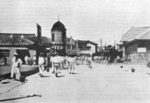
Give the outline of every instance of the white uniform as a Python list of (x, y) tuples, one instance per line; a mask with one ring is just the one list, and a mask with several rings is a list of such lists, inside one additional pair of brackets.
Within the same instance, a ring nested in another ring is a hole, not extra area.
[(19, 80), (21, 75), (20, 74), (20, 70), (18, 69), (20, 69), (19, 65), (23, 64), (22, 63), (21, 59), (18, 59), (16, 62), (16, 57), (13, 57), (11, 61), (12, 65), (11, 74), (11, 78), (13, 78), (15, 72), (16, 78), (18, 80)]
[(29, 57), (27, 56), (25, 56), (24, 60), (25, 58), (25, 64), (28, 65), (28, 61)]
[(87, 60), (89, 68), (92, 68), (92, 57), (88, 57)]
[(44, 68), (43, 64), (44, 62), (44, 58), (43, 57), (39, 57), (39, 73), (42, 77), (43, 76)]
[(36, 56), (34, 56), (33, 59), (33, 65), (37, 64), (36, 63)]
[(52, 58), (51, 57), (52, 63), (53, 72), (57, 73), (57, 71), (60, 67), (60, 62), (61, 64), (60, 60), (61, 61), (59, 56), (56, 56)]
[(69, 63), (69, 68), (70, 74), (72, 74), (75, 68), (75, 58), (71, 57), (67, 57), (69, 58), (67, 59)]

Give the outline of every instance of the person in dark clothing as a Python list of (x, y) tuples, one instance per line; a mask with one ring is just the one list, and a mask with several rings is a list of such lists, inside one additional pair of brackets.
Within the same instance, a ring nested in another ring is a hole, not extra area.
[(107, 65), (111, 65), (114, 61), (114, 59), (111, 55), (108, 61)]

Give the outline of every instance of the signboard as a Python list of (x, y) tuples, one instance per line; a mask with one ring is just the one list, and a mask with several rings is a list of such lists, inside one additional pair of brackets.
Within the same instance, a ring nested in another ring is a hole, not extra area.
[(146, 48), (139, 48), (138, 47), (137, 52), (146, 52)]
[(41, 27), (37, 22), (37, 33), (38, 41), (41, 36)]

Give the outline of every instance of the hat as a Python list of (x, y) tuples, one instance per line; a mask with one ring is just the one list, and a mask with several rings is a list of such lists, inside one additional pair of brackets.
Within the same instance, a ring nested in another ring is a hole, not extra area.
[(14, 53), (14, 55), (19, 55), (16, 53)]

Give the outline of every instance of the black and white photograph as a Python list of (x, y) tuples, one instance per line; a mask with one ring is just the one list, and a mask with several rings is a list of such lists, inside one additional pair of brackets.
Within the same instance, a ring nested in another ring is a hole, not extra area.
[(0, 0), (0, 102), (3, 103), (150, 103), (150, 0)]

